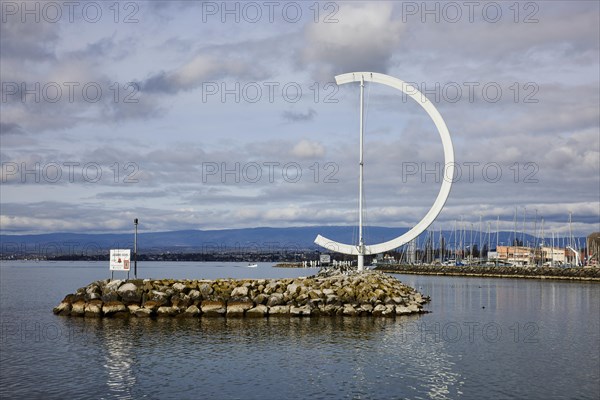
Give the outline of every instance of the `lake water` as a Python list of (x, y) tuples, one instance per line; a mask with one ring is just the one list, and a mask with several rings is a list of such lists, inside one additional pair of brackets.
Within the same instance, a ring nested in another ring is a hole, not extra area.
[[(65, 295), (95, 280), (110, 277), (106, 262), (0, 262), (1, 293), (0, 398), (199, 399), (503, 399), (600, 399), (600, 284), (582, 282), (396, 275), (399, 279), (432, 298), (427, 314), (392, 319), (374, 318), (307, 318), (159, 320), (137, 319), (122, 320), (65, 318), (53, 315), (51, 311)], [(316, 269), (279, 269), (265, 263), (251, 269), (236, 263), (160, 263), (138, 263), (140, 278), (273, 278), (311, 275)]]

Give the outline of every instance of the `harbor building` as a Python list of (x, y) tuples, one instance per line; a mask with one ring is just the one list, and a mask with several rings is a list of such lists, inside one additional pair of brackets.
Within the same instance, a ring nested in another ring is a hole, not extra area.
[(600, 263), (600, 232), (595, 232), (591, 234), (586, 238), (587, 258), (587, 265), (599, 267)]

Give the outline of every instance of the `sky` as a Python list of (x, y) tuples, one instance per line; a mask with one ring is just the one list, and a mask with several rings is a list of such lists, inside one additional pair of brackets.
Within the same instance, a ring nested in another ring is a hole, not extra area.
[(598, 1), (416, 2), (323, 2), (81, 1), (2, 1), (0, 43), (1, 112), (0, 117), (0, 234), (20, 234), (61, 232), (107, 233), (131, 231), (133, 219), (139, 217), (141, 231), (358, 224), (359, 84), (335, 85), (335, 75), (362, 71), (384, 73), (412, 84), (435, 105), (448, 127), (454, 146), (457, 175), (445, 178), (442, 146), (438, 131), (419, 103), (406, 94), (375, 83), (366, 83), (364, 149), (366, 224), (391, 227), (412, 227), (429, 211), (444, 179), (453, 179), (452, 192), (432, 228), (453, 229), (456, 223), (494, 229), (512, 230), (515, 222), (528, 233), (566, 235), (571, 212), (573, 233), (584, 235), (600, 230), (600, 7)]

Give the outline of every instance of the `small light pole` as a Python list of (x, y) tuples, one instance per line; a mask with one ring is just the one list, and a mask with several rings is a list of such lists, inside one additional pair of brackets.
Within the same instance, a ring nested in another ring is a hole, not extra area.
[(135, 218), (134, 221), (135, 228), (134, 243), (134, 278), (137, 279), (137, 234), (138, 222), (138, 218)]

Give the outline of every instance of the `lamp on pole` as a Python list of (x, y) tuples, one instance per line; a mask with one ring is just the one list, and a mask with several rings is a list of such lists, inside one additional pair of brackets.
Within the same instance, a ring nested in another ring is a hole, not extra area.
[(134, 221), (135, 230), (134, 241), (134, 278), (137, 279), (137, 234), (138, 222), (138, 218), (135, 218)]

